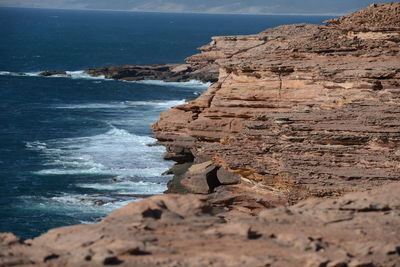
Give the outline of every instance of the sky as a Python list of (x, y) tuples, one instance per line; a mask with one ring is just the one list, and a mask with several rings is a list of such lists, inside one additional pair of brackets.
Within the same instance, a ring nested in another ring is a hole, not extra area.
[(393, 2), (394, 1), (374, 0), (0, 0), (0, 7), (22, 7), (45, 8), (76, 9), (122, 10), (128, 11), (151, 12), (168, 12), (185, 13), (189, 12), (200, 13), (230, 13), (253, 14), (346, 14), (366, 7), (373, 3)]

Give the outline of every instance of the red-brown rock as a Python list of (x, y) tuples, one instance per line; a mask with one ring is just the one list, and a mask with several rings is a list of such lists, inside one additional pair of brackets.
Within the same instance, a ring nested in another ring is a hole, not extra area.
[(310, 195), (323, 196), (334, 196), (350, 191), (366, 189), (400, 179), (400, 53), (400, 3), (377, 5), (342, 18), (328, 21), (328, 25), (315, 25), (301, 24), (277, 27), (255, 35), (245, 36), (215, 37), (211, 43), (201, 48), (202, 53), (188, 58), (190, 63), (216, 60), (220, 70), (219, 80), (198, 98), (188, 103), (163, 112), (159, 121), (153, 127), (158, 143), (166, 145), (169, 159), (180, 157), (180, 151), (191, 152), (197, 162), (211, 161), (216, 165), (260, 185), (268, 186), (285, 194), (294, 201)]
[(258, 216), (252, 217), (241, 214), (234, 210), (215, 213), (213, 207), (205, 196), (171, 194), (153, 197), (134, 203), (114, 212), (98, 224), (67, 227), (52, 230), (36, 239), (20, 244), (14, 235), (4, 234), (0, 235), (0, 266), (105, 266), (109, 265), (128, 266), (330, 266), (395, 266), (399, 263), (400, 251), (400, 184), (396, 183), (369, 192), (351, 193), (337, 199), (312, 199), (301, 202), (291, 207), (281, 207), (262, 211)]

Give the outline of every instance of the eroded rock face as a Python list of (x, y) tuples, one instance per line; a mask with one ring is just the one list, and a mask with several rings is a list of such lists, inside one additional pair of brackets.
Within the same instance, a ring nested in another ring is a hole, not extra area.
[(312, 199), (301, 202), (291, 207), (282, 207), (263, 211), (254, 217), (241, 214), (234, 210), (220, 211), (216, 213), (210, 197), (195, 195), (175, 195), (171, 194), (153, 197), (134, 203), (114, 212), (98, 224), (92, 225), (66, 227), (52, 230), (36, 239), (20, 243), (16, 237), (10, 234), (0, 234), (0, 266), (104, 266), (108, 265), (129, 266), (318, 266), (396, 266), (400, 258), (400, 194), (400, 184), (396, 183), (367, 192), (359, 193), (351, 193), (337, 199)]
[(268, 186), (285, 193), (294, 201), (310, 194), (320, 196), (334, 196), (349, 191), (366, 189), (400, 179), (400, 3), (376, 5), (342, 18), (331, 20), (324, 26), (306, 24), (283, 26), (267, 30), (259, 34), (247, 36), (215, 37), (210, 44), (201, 48), (202, 53), (189, 58), (187, 62), (209, 62), (215, 60), (220, 69), (219, 80), (197, 99), (162, 113), (161, 118), (153, 127), (158, 142), (167, 147), (167, 158), (172, 159), (182, 157), (180, 151), (191, 152), (197, 163), (211, 160), (215, 165), (262, 185)]

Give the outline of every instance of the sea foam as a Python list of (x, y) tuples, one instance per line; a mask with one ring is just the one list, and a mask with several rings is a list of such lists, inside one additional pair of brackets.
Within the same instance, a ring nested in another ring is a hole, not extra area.
[(39, 175), (53, 176), (62, 175), (75, 175), (94, 174), (109, 175), (121, 178), (145, 178), (158, 176), (172, 165), (162, 160), (162, 154), (165, 148), (158, 146), (147, 146), (155, 141), (152, 137), (135, 135), (123, 129), (119, 129), (114, 127), (105, 133), (98, 135), (84, 137), (68, 138), (49, 140), (45, 142), (41, 141), (29, 142), (26, 145), (27, 149), (39, 151), (45, 160), (44, 166), (51, 167), (34, 172)]
[(135, 182), (131, 181), (119, 181), (121, 182), (103, 183), (95, 183), (77, 184), (79, 187), (99, 190), (112, 191), (116, 191), (120, 194), (159, 194), (165, 191), (165, 184), (161, 183), (158, 183), (142, 181)]
[(96, 177), (95, 182), (92, 178), (88, 180), (82, 179), (82, 182), (74, 184), (75, 188), (90, 190), (97, 194), (91, 194), (63, 193), (49, 198), (32, 200), (35, 204), (36, 208), (56, 210), (60, 209), (67, 211), (77, 209), (80, 213), (97, 214), (102, 215), (124, 205), (130, 201), (137, 200), (143, 195), (159, 194), (166, 190), (167, 178), (160, 178), (161, 174), (171, 167), (172, 163), (161, 160), (164, 147), (156, 146), (147, 146), (155, 141), (153, 138), (134, 134), (126, 130), (111, 125), (109, 130), (101, 134), (90, 136), (71, 138), (62, 138), (43, 141), (26, 142), (26, 148), (39, 153), (44, 160), (43, 169), (35, 172), (36, 175), (56, 178), (60, 176), (69, 175), (76, 177)]
[(167, 82), (160, 80), (142, 80), (140, 81), (135, 81), (135, 83), (152, 85), (163, 86), (183, 87), (186, 88), (207, 88), (211, 86), (212, 84), (211, 82), (207, 82), (205, 83), (201, 81), (196, 80), (192, 80), (185, 82)]

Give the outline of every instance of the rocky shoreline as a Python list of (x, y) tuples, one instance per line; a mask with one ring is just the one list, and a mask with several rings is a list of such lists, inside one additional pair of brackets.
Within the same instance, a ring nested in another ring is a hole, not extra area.
[(22, 242), (12, 234), (0, 234), (0, 266), (97, 266), (108, 265), (131, 266), (324, 266), (328, 267), (400, 266), (400, 2), (388, 4), (379, 4), (341, 18), (328, 21), (326, 25), (303, 24), (282, 26), (249, 36), (213, 37), (211, 44), (200, 47), (201, 53), (188, 58), (185, 64), (172, 64), (149, 66), (120, 66), (86, 70), (89, 75), (125, 80), (156, 79), (170, 81), (198, 80), (215, 82), (209, 89), (196, 99), (162, 113), (159, 121), (152, 126), (159, 144), (168, 148), (164, 157), (177, 163), (170, 171), (175, 176), (169, 184), (169, 194), (151, 197), (115, 211), (97, 224), (66, 227), (55, 229), (35, 239)]
[[(217, 65), (206, 62), (192, 62), (194, 63), (172, 64), (142, 65), (132, 65), (108, 66), (84, 70), (84, 73), (93, 77), (103, 77), (107, 79), (126, 81), (158, 80), (168, 82), (186, 82), (194, 80), (199, 81), (204, 83), (215, 82), (218, 80), (218, 69)], [(48, 77), (55, 76), (71, 76), (65, 71), (56, 71), (45, 71), (38, 74), (40, 76)]]

